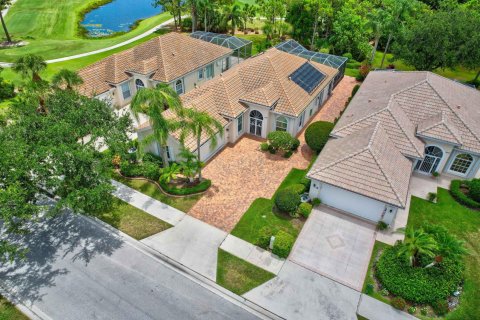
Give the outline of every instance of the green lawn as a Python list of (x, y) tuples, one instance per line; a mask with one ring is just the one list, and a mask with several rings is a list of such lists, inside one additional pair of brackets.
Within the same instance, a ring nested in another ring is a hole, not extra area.
[[(375, 260), (379, 255), (379, 252), (388, 247), (389, 247), (389, 245), (379, 241), (375, 241), (375, 243), (374, 247), (372, 251), (372, 255), (370, 260), (369, 265), (363, 286), (363, 288), (362, 292), (366, 294), (366, 288), (368, 284), (371, 284), (375, 286), (375, 281), (373, 275), (374, 274), (373, 267)], [(369, 295), (373, 297), (388, 304), (390, 304), (390, 302), (387, 298), (383, 297), (375, 288), (375, 291)]]
[(258, 45), (265, 42), (266, 40), (266, 36), (262, 34), (250, 34), (246, 35), (242, 34), (237, 34), (236, 36), (247, 40), (252, 41), (252, 55), (255, 55), (259, 53), (257, 46)]
[(446, 319), (478, 319), (480, 312), (480, 212), (469, 209), (457, 203), (451, 196), (447, 190), (438, 188), (438, 202), (435, 204), (419, 198), (412, 197), (408, 225), (418, 227), (425, 223), (429, 223), (441, 225), (447, 228), (452, 234), (465, 241), (469, 254), (465, 259), (466, 268), (465, 277), (464, 291), (461, 297), (461, 304), (455, 311), (447, 315)]
[(229, 253), (219, 249), (218, 253), (217, 274), (217, 283), (223, 287), (239, 295), (241, 295), (262, 284), (270, 280), (275, 277), (275, 275)]
[(96, 215), (96, 217), (123, 232), (138, 240), (140, 240), (165, 230), (171, 227), (171, 225), (139, 209), (138, 209), (123, 201), (115, 198), (114, 201), (113, 208), (106, 212)]
[[(278, 212), (274, 207), (274, 203), (272, 199), (260, 198), (256, 198), (252, 203), (248, 210), (244, 214), (231, 233), (233, 235), (255, 245), (259, 236), (259, 232), (264, 226), (268, 226), (275, 230), (282, 230), (290, 234), (296, 238), (304, 224), (304, 220), (297, 218), (293, 218), (286, 214)], [(306, 175), (306, 170), (302, 170), (293, 168), (278, 188), (277, 191), (293, 184), (299, 183), (299, 181)]]
[(29, 318), (22, 313), (17, 309), (11, 303), (1, 296), (0, 297), (0, 320), (28, 320)]
[(171, 206), (175, 208), (184, 212), (188, 212), (193, 205), (203, 196), (201, 195), (190, 196), (182, 197), (174, 197), (166, 195), (161, 191), (160, 191), (156, 185), (148, 181), (144, 180), (133, 180), (127, 179), (115, 174), (114, 179), (128, 186), (153, 198), (161, 202)]
[(46, 59), (58, 58), (104, 48), (127, 40), (143, 33), (170, 18), (169, 14), (163, 13), (144, 20), (133, 31), (114, 37), (99, 39), (87, 39), (79, 36), (77, 30), (77, 24), (80, 17), (79, 13), (98, 0), (59, 0), (55, 1), (35, 0), (18, 0), (12, 7), (5, 18), (7, 26), (14, 39), (23, 39), (29, 43), (23, 47), (0, 50), (0, 61), (13, 61), (24, 54), (31, 53), (42, 55)]

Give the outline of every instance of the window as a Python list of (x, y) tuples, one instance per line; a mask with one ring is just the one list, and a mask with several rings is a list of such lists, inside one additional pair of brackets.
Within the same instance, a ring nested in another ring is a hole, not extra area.
[(166, 150), (167, 158), (170, 159), (171, 159), (170, 151), (169, 146), (166, 146)]
[(137, 78), (135, 82), (136, 88), (137, 91), (145, 87), (145, 86), (142, 80), (138, 79)]
[(122, 84), (121, 83), (121, 88), (124, 101), (125, 100), (131, 97), (131, 93), (129, 84), (130, 83), (126, 82)]
[(214, 74), (214, 66), (215, 65), (211, 64), (206, 67), (206, 78), (209, 79), (213, 78)]
[(287, 131), (288, 122), (287, 118), (283, 116), (278, 116), (276, 120), (276, 131)]
[(204, 77), (204, 69), (202, 68), (198, 70), (198, 80), (202, 80)]
[(175, 84), (175, 90), (178, 95), (179, 93), (179, 95), (184, 93), (183, 85), (183, 81), (181, 80), (177, 80)]
[(305, 115), (305, 111), (303, 112), (302, 113), (299, 119), (299, 127), (302, 127), (303, 125)]
[(471, 155), (467, 154), (458, 154), (450, 167), (450, 171), (451, 171), (462, 174), (466, 174), (468, 171), (473, 161), (473, 157)]
[(237, 118), (237, 132), (239, 133), (243, 131), (243, 115), (244, 117), (243, 112), (240, 117)]
[(226, 71), (227, 69), (228, 71), (229, 64), (229, 60), (228, 60), (229, 58), (228, 57), (222, 60), (222, 72)]
[(314, 108), (310, 109), (309, 113), (309, 117), (311, 117), (313, 113), (313, 109)]

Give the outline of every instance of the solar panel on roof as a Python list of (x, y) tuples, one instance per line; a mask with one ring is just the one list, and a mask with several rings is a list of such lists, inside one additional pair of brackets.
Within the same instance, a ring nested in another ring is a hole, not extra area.
[(296, 70), (290, 75), (290, 79), (310, 94), (315, 90), (318, 86), (326, 77), (326, 75), (307, 62), (306, 62)]

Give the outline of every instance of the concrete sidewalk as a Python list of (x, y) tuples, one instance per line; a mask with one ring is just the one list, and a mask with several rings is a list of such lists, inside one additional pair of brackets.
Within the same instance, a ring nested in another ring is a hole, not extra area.
[(416, 320), (417, 318), (405, 312), (396, 309), (391, 306), (380, 301), (367, 295), (362, 294), (359, 305), (357, 313), (362, 316), (370, 320), (383, 320), (387, 319), (404, 320)]
[(261, 248), (241, 239), (229, 234), (225, 239), (219, 248), (248, 262), (272, 273), (277, 276), (285, 262), (285, 260), (280, 258), (268, 251)]
[(111, 182), (116, 189), (113, 193), (113, 195), (135, 207), (144, 211), (174, 226), (178, 224), (186, 215), (185, 213), (179, 210), (165, 204), (131, 188), (117, 181), (112, 179)]

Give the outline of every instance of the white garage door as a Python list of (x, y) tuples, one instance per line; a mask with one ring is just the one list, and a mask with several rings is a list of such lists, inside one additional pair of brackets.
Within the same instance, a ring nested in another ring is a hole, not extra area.
[(372, 221), (377, 222), (380, 220), (386, 205), (379, 201), (336, 187), (322, 183), (320, 189), (320, 190), (314, 188), (314, 184), (318, 187), (321, 184), (317, 182), (312, 184), (311, 196), (320, 198), (323, 203), (327, 205), (353, 214)]

